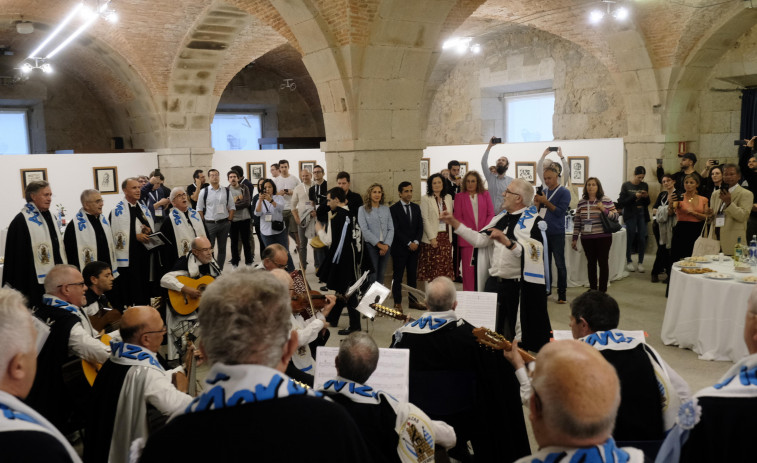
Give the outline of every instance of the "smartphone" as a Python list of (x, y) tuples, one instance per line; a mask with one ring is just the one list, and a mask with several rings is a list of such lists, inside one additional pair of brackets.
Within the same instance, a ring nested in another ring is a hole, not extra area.
[(741, 146), (745, 144), (746, 143), (742, 140), (735, 140), (734, 143), (735, 146)]
[(663, 159), (662, 158), (658, 158), (656, 159), (657, 165), (662, 165), (663, 161)]
[(720, 161), (718, 160), (713, 160), (713, 165), (719, 165), (720, 163)]
[(502, 143), (502, 139), (501, 138), (493, 137), (492, 136), (491, 143), (496, 144), (500, 144)]
[(559, 148), (557, 147), (549, 147), (548, 149), (549, 151), (554, 152), (558, 151)]

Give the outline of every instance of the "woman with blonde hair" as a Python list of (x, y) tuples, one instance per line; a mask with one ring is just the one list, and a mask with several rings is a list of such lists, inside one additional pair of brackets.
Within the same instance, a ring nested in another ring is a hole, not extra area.
[[(473, 170), (466, 173), (462, 181), (463, 191), (455, 195), (454, 202), (454, 214), (455, 218), (470, 229), (478, 231), (485, 227), (495, 215), (492, 200), (484, 185), (482, 178), (477, 171)], [(463, 291), (475, 291), (475, 270), (471, 263), (473, 252), (473, 246), (458, 235), (458, 243), (462, 264)]]
[(364, 197), (364, 205), (358, 209), (358, 220), (366, 245), (366, 249), (374, 271), (368, 277), (369, 284), (378, 281), (383, 285), (384, 275), (389, 256), (389, 251), (393, 241), (394, 233), (394, 227), (389, 208), (385, 204), (385, 193), (382, 185), (374, 182), (368, 189)]

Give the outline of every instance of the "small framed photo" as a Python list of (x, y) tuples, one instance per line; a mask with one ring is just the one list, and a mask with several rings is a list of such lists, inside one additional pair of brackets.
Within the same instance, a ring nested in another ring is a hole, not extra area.
[(525, 180), (533, 185), (536, 181), (536, 173), (535, 175), (536, 163), (534, 162), (516, 162), (515, 165), (516, 173), (516, 177)]
[(460, 161), (460, 177), (463, 178), (466, 174), (468, 171), (468, 162), (466, 161)]
[(34, 181), (47, 181), (47, 168), (35, 168), (33, 169), (20, 169), (22, 184), (22, 197), (25, 197), (25, 190), (28, 184)]
[(93, 172), (95, 189), (99, 191), (102, 194), (118, 194), (118, 189), (117, 166), (109, 166), (107, 167), (94, 167)]
[(257, 186), (258, 181), (266, 176), (266, 162), (247, 162), (247, 177), (253, 184)]
[(315, 164), (316, 166), (316, 161), (312, 160), (313, 161), (299, 161), (299, 170), (297, 174), (297, 177), (299, 177), (299, 172), (300, 174), (303, 170), (307, 170), (312, 174)]
[(421, 180), (428, 180), (430, 167), (430, 158), (422, 158), (420, 162), (420, 176)]
[(570, 172), (571, 184), (580, 185), (584, 185), (589, 176), (588, 172), (589, 158), (586, 156), (577, 156), (573, 157), (568, 157)]

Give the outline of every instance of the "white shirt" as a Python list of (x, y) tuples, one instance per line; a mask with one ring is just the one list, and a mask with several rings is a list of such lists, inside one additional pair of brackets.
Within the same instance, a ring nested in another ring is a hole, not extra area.
[[(229, 217), (229, 210), (236, 210), (232, 194), (228, 193), (228, 201), (227, 198), (227, 192), (226, 188), (219, 185), (219, 189), (213, 189), (212, 185), (201, 191), (198, 197), (197, 206), (197, 210), (203, 212), (205, 220), (212, 221), (220, 220)], [(205, 195), (205, 190), (207, 193), (207, 198)]]
[(186, 407), (192, 401), (192, 397), (178, 390), (172, 383), (172, 377), (175, 372), (180, 372), (184, 369), (179, 367), (163, 372), (153, 368), (144, 368), (146, 376), (144, 393), (146, 401), (160, 411), (163, 415), (170, 416), (175, 412)]
[(284, 195), (281, 191), (285, 189), (293, 192), (295, 188), (300, 184), (300, 180), (295, 176), (290, 174), (289, 176), (285, 178), (281, 175), (273, 179), (274, 184), (276, 185), (277, 191), (276, 195), (281, 195), (284, 199), (284, 210), (291, 210), (291, 206), (292, 196), (291, 194)]
[(301, 219), (306, 214), (315, 209), (309, 198), (309, 189), (313, 184), (300, 183), (294, 190), (290, 205), (292, 209), (296, 209)]
[(93, 337), (91, 331), (89, 332), (84, 328), (80, 322), (74, 325), (71, 329), (68, 342), (69, 354), (94, 363), (103, 364), (110, 356), (109, 347)]

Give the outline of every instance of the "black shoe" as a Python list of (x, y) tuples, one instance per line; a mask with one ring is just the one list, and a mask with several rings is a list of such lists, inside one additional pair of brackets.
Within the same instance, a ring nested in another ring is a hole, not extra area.
[(655, 283), (659, 282), (659, 278), (658, 275), (654, 274), (652, 274), (651, 277), (651, 282)]
[(326, 286), (322, 286), (321, 288), (320, 286), (320, 291), (328, 291), (328, 287)]
[(348, 329), (343, 329), (338, 331), (338, 335), (342, 336), (346, 336), (349, 335), (354, 332), (359, 331), (361, 331), (359, 329), (347, 328)]

